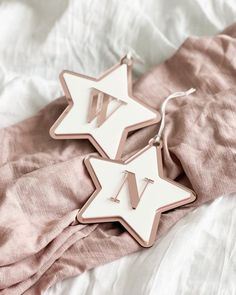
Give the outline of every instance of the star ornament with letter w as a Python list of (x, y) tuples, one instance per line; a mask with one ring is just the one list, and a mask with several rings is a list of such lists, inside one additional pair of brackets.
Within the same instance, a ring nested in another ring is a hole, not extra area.
[(144, 247), (148, 247), (152, 246), (156, 238), (159, 221), (162, 212), (167, 211), (194, 201), (196, 197), (193, 191), (171, 180), (164, 177), (162, 164), (161, 147), (150, 144), (125, 162), (107, 159), (103, 159), (99, 157), (91, 156), (85, 160), (86, 166), (96, 187), (95, 191), (82, 208), (77, 215), (77, 220), (82, 223), (87, 223), (120, 222), (131, 235)]
[(157, 123), (160, 119), (160, 114), (156, 111), (137, 98), (132, 96), (132, 60), (125, 57), (117, 64), (98, 79), (93, 78), (67, 71), (61, 73), (60, 78), (68, 103), (67, 107), (51, 128), (50, 131), (51, 136), (56, 139), (89, 139), (98, 151), (104, 157), (114, 159), (120, 159), (122, 154), (124, 144), (129, 132), (147, 126)]

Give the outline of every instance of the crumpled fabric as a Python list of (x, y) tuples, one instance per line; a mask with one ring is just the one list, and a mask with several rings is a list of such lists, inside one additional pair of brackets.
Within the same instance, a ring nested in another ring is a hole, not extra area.
[[(77, 274), (140, 249), (140, 247), (119, 224), (82, 225), (74, 223), (77, 212), (93, 192), (94, 187), (83, 164), (83, 159), (88, 155), (96, 152), (87, 140), (55, 140), (49, 137), (48, 130), (67, 105), (65, 98), (60, 98), (47, 106), (36, 115), (15, 125), (0, 130), (1, 149), (0, 164), (0, 294), (39, 294), (57, 281)], [(218, 36), (200, 38), (192, 37), (187, 39), (174, 56), (161, 65), (154, 68), (134, 84), (134, 94), (154, 108), (158, 110), (165, 97), (172, 92), (185, 90), (194, 86), (198, 91), (189, 97), (173, 100), (168, 106), (163, 142), (163, 156), (165, 175), (195, 190), (198, 199), (192, 203), (162, 214), (157, 237), (162, 235), (183, 216), (201, 204), (222, 195), (236, 191), (235, 175), (236, 142), (235, 138), (236, 122), (236, 102), (235, 95), (236, 65), (234, 61), (236, 26), (235, 24)], [(158, 125), (145, 128), (134, 133), (128, 138), (124, 152), (124, 158), (146, 145), (149, 139), (157, 132)]]

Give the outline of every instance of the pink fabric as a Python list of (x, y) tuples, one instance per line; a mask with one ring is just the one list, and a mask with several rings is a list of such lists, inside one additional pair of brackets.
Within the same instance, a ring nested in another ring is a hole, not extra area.
[[(94, 190), (93, 185), (83, 164), (83, 158), (96, 150), (85, 140), (53, 140), (48, 133), (49, 128), (66, 106), (65, 98), (61, 98), (53, 102), (33, 117), (13, 126), (0, 130), (1, 151), (0, 158), (0, 294), (39, 294), (57, 281), (72, 276), (140, 249), (140, 247), (119, 224), (81, 225), (73, 223), (77, 212)], [(158, 237), (189, 211), (203, 203), (223, 194), (236, 191), (235, 171), (236, 149), (236, 140), (235, 136), (236, 124), (236, 63), (235, 55), (236, 48), (236, 24), (222, 34), (214, 37), (200, 38), (188, 38), (174, 56), (163, 64), (155, 68), (135, 84), (135, 94), (157, 110), (164, 98), (172, 92), (195, 87), (198, 91), (190, 97), (173, 100), (168, 106), (167, 123), (164, 135), (164, 147), (163, 152), (165, 171), (168, 176), (193, 188), (199, 197), (195, 202), (162, 215), (158, 233)], [(131, 134), (126, 145), (125, 156), (144, 146), (157, 130), (156, 125)]]

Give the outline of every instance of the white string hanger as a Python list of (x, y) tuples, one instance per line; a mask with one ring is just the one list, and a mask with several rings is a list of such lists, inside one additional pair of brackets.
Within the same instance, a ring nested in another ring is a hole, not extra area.
[(144, 64), (145, 64), (144, 60), (133, 50), (129, 50), (125, 56), (122, 61), (124, 63), (128, 63), (126, 64), (130, 65), (135, 62), (135, 63)]
[(126, 57), (128, 60), (133, 60), (138, 63), (143, 64), (145, 64), (145, 61), (138, 55), (134, 49), (130, 48), (131, 49), (127, 52)]
[[(165, 126), (166, 106), (171, 99), (186, 96), (188, 96), (196, 91), (196, 89), (195, 88), (191, 88), (186, 91), (176, 92), (169, 95), (163, 102), (161, 106), (161, 122), (158, 133), (148, 142), (150, 143), (159, 145), (161, 143), (162, 136)], [(125, 61), (128, 62), (128, 63), (133, 61), (134, 59), (140, 61), (138, 62), (143, 62), (143, 61), (136, 53), (134, 58), (134, 51), (129, 50), (125, 57)]]
[(149, 143), (156, 144), (161, 144), (162, 136), (165, 126), (166, 107), (166, 106), (171, 99), (180, 97), (187, 96), (191, 94), (197, 90), (194, 88), (190, 88), (189, 90), (180, 92), (176, 92), (169, 95), (163, 102), (161, 106), (161, 122), (158, 133), (149, 141)]

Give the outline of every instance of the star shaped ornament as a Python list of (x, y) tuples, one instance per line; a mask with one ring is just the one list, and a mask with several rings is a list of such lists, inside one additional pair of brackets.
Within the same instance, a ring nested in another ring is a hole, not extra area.
[(194, 192), (173, 181), (168, 179), (163, 176), (163, 172), (161, 150), (161, 146), (157, 146), (150, 144), (125, 162), (92, 156), (85, 160), (85, 164), (89, 172), (96, 187), (96, 190), (79, 212), (77, 216), (78, 221), (82, 223), (93, 223), (112, 222), (116, 221), (120, 222), (133, 237), (144, 247), (148, 247), (152, 246), (155, 240), (160, 216), (162, 212), (172, 209), (191, 202), (196, 198)]
[(104, 157), (114, 159), (120, 159), (128, 132), (150, 125), (157, 123), (160, 119), (160, 114), (156, 111), (138, 99), (132, 96), (132, 59), (124, 57), (119, 64), (107, 71), (103, 76), (98, 79), (93, 78), (67, 71), (61, 72), (60, 79), (68, 102), (68, 106), (51, 128), (50, 131), (51, 136), (56, 139), (89, 139), (98, 151)]

